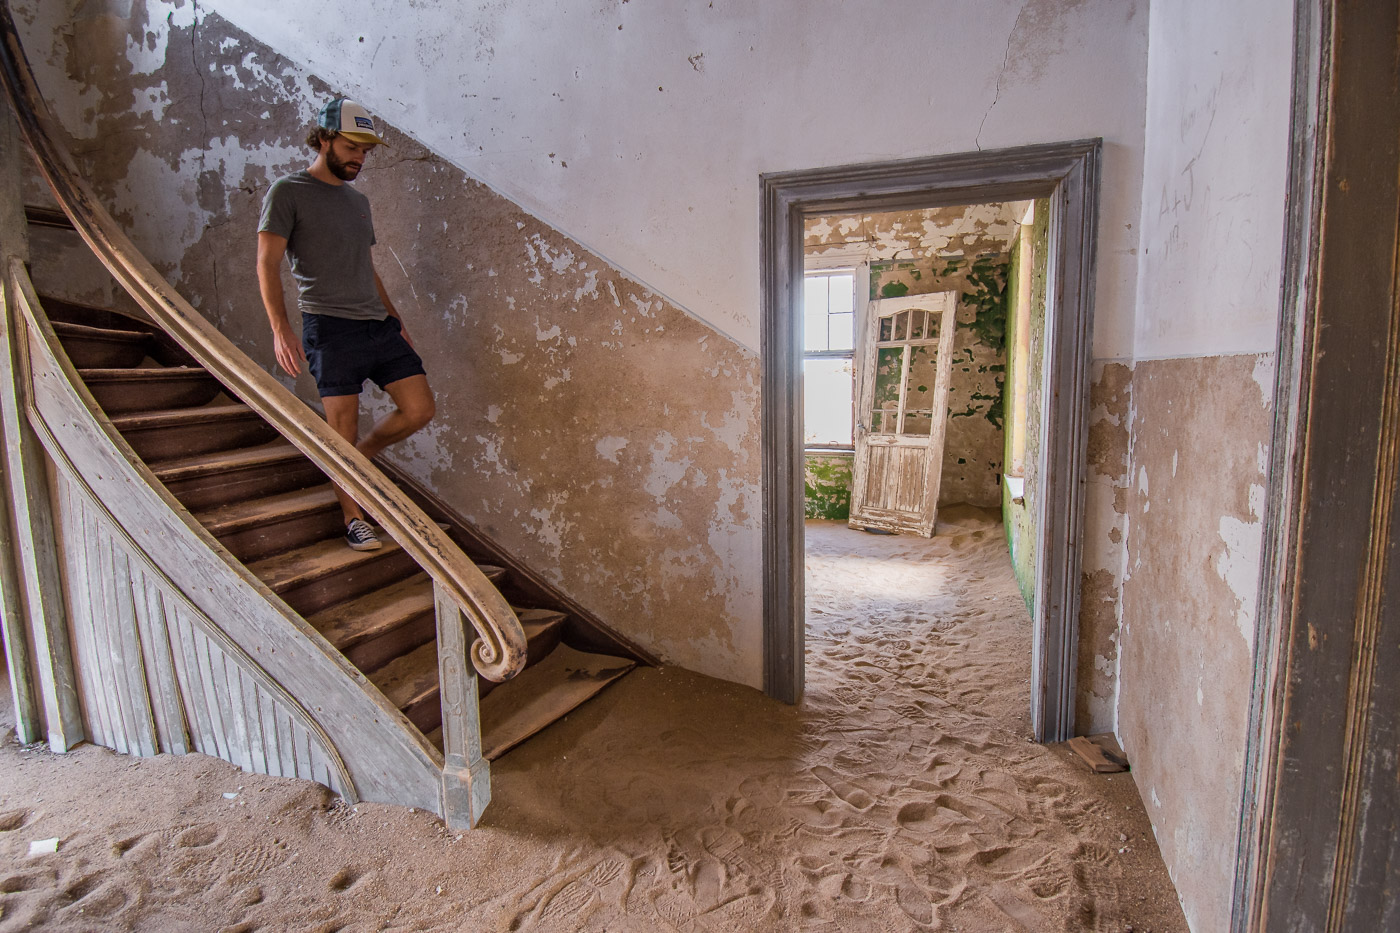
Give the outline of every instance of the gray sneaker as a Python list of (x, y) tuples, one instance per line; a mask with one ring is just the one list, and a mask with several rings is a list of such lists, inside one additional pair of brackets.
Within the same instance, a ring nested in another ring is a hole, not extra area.
[(364, 519), (354, 518), (348, 524), (345, 539), (348, 546), (352, 549), (358, 551), (366, 551), (379, 549), (382, 545), (371, 526)]

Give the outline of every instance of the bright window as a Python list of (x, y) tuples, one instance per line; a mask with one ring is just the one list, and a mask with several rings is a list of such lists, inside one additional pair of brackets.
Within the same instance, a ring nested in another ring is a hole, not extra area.
[(855, 297), (855, 275), (849, 270), (808, 273), (804, 279), (803, 313), (804, 329), (804, 444), (814, 447), (853, 448)]

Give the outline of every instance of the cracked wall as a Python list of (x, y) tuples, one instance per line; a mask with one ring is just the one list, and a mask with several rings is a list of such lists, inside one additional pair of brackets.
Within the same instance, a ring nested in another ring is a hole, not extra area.
[[(372, 154), (357, 184), (375, 208), (377, 267), (416, 342), (439, 400), (439, 415), (429, 428), (393, 449), (391, 459), (604, 621), (671, 663), (742, 683), (760, 683), (758, 369), (755, 355), (388, 126), (390, 146)], [(331, 87), (222, 20), (186, 2), (131, 4), (75, 4), (72, 11), (17, 3), (18, 18), (41, 85), (56, 104), (77, 158), (97, 192), (143, 251), (195, 306), (269, 372), (276, 370), (254, 270), (256, 219), (270, 181), (311, 161), (301, 139)], [(384, 400), (368, 388), (366, 420), (384, 410)], [(98, 297), (85, 279), (73, 282), (73, 298)], [(305, 374), (291, 386), (310, 401), (315, 389)]]

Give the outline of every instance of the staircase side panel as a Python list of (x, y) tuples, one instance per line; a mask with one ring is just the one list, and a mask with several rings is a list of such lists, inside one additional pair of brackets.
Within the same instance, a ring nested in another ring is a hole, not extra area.
[[(82, 535), (118, 542), (122, 560), (86, 558), (87, 593), (71, 601), (87, 608), (84, 623), (97, 664), (87, 676), (87, 689), (104, 692), (113, 742), (131, 746), (128, 718), (150, 717), (151, 690), (136, 703), (102, 672), (109, 654), (138, 667), (141, 677), (159, 682), (156, 691), (177, 689), (194, 748), (254, 770), (285, 773), (284, 759), (295, 762), (295, 774), (337, 787), (346, 797), (439, 810), (442, 759), (403, 715), (310, 626), (220, 546), (166, 490), (100, 414), (57, 355), (56, 340), (39, 322), (30, 322), (29, 343), (33, 382), (28, 419), (57, 469), (76, 490), (65, 498), (83, 501), (87, 517), (70, 525), (63, 539), (70, 549), (86, 549)], [(175, 684), (154, 665), (147, 669), (140, 646), (140, 622), (130, 635), (113, 627), (122, 616), (116, 594), (133, 585), (129, 573), (113, 581), (114, 566), (141, 566), (146, 589), (133, 604), (132, 619), (158, 595), (165, 604)], [(259, 712), (265, 705), (260, 690), (275, 711), (271, 723)], [(251, 678), (257, 690), (245, 689), (244, 679)], [(292, 747), (283, 752), (283, 733)], [(172, 600), (180, 611), (167, 611)]]
[(69, 584), (70, 627), (76, 645), (81, 697), (97, 744), (141, 756), (194, 750), (224, 759), (250, 772), (320, 781), (338, 794), (353, 790), (342, 777), (343, 767), (320, 734), (266, 682), (249, 657), (207, 634), (216, 627), (207, 616), (186, 606), (169, 613), (168, 608), (185, 602), (179, 593), (157, 574), (150, 573), (95, 500), (64, 471), (56, 471), (60, 527), (69, 545), (65, 550)]

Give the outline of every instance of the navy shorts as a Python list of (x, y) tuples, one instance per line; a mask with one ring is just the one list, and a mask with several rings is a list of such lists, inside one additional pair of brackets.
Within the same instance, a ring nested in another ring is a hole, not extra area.
[(315, 379), (320, 397), (358, 395), (366, 378), (381, 388), (410, 376), (425, 374), (421, 358), (402, 336), (400, 321), (392, 315), (382, 320), (347, 319), (311, 313), (302, 313), (302, 341), (311, 373)]

